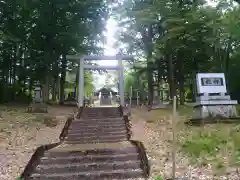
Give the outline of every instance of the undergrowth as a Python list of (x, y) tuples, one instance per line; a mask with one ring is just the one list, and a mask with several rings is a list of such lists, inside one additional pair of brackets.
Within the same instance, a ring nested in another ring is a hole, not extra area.
[(214, 124), (216, 125), (211, 125), (204, 127), (195, 128), (186, 135), (181, 143), (181, 148), (183, 153), (187, 154), (194, 162), (199, 161), (203, 166), (209, 164), (214, 165), (215, 169), (221, 169), (227, 166), (240, 166), (240, 126), (238, 125)]

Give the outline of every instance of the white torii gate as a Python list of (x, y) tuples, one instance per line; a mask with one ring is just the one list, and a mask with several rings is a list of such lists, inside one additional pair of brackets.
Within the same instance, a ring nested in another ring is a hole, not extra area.
[[(73, 55), (69, 55), (68, 54), (67, 59), (73, 59), (78, 60), (80, 61), (79, 66), (79, 86), (78, 101), (78, 105), (79, 107), (83, 107), (84, 105), (84, 70), (87, 69), (95, 69), (95, 70), (99, 69), (112, 70), (116, 70), (118, 71), (119, 79), (119, 88), (120, 104), (123, 108), (125, 106), (124, 101), (124, 69), (123, 65), (122, 60), (133, 60), (133, 57), (131, 56), (119, 56), (121, 55), (113, 56), (85, 56)], [(85, 59), (86, 60), (118, 60), (118, 65), (116, 66), (104, 66), (94, 65), (84, 64)]]

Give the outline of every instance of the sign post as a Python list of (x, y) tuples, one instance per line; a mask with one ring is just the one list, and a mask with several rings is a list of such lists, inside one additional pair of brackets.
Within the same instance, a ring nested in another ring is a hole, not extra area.
[(208, 119), (208, 120), (220, 117), (224, 119), (229, 119), (233, 117), (238, 117), (236, 107), (237, 101), (231, 100), (231, 97), (227, 93), (226, 83), (224, 73), (198, 73), (196, 76), (197, 88), (196, 105), (195, 103), (193, 117), (192, 121), (193, 120), (199, 120)]
[(175, 178), (176, 170), (176, 124), (177, 114), (176, 110), (177, 106), (177, 98), (178, 97), (174, 96), (173, 101), (173, 110), (172, 125), (172, 179), (175, 180), (176, 176)]

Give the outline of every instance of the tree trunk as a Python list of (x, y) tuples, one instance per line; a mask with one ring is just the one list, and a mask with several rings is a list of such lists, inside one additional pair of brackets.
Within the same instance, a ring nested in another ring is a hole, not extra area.
[(59, 100), (60, 100), (60, 78), (58, 75), (56, 82), (56, 99)]
[(184, 105), (185, 97), (184, 81), (182, 78), (181, 78), (179, 82), (179, 86), (180, 100), (180, 105)]
[(194, 69), (193, 67), (192, 78), (192, 99), (194, 103), (196, 100), (197, 92), (197, 88), (196, 75), (199, 70), (197, 69), (199, 69), (197, 63), (197, 62), (193, 57), (193, 65)]
[(55, 102), (56, 100), (56, 87), (57, 89), (56, 84), (56, 80), (57, 82), (56, 76), (54, 79), (53, 77), (52, 86), (52, 101)]
[(46, 76), (45, 82), (44, 82), (42, 91), (43, 95), (43, 102), (47, 103), (49, 100), (49, 76)]
[(171, 100), (172, 102), (173, 98), (176, 94), (176, 86), (174, 78), (174, 70), (172, 56), (168, 55), (167, 54), (168, 68), (168, 72), (169, 76), (168, 74), (169, 79), (170, 95)]
[(183, 57), (182, 52), (179, 52), (178, 55), (177, 59), (178, 63), (177, 67), (179, 68), (178, 78), (179, 80), (179, 85), (180, 101), (180, 105), (184, 105), (185, 97), (184, 81), (184, 55)]
[(230, 54), (230, 53), (232, 49), (230, 48), (232, 48), (231, 43), (232, 45), (232, 40), (233, 39), (229, 38), (228, 43), (226, 50), (225, 57), (224, 56), (225, 65), (224, 70), (225, 74), (226, 86), (229, 93), (228, 85), (229, 77), (228, 79), (229, 69)]
[(148, 101), (149, 105), (151, 105), (153, 101), (153, 75), (150, 67), (151, 67), (150, 63), (149, 61), (151, 60), (148, 60), (147, 67), (147, 72), (148, 86)]
[(32, 93), (34, 82), (32, 78), (31, 77), (29, 81), (28, 92), (29, 90), (29, 94), (32, 98)]
[(18, 43), (16, 46), (16, 51), (14, 59), (13, 68), (12, 66), (13, 71), (12, 78), (13, 82), (13, 86), (12, 99), (13, 100), (15, 99), (16, 85), (16, 67), (17, 69), (16, 65), (20, 58), (20, 46)]
[(153, 99), (153, 92), (154, 94), (153, 85), (153, 78), (152, 65), (152, 61), (153, 45), (152, 39), (153, 37), (153, 29), (152, 24), (149, 24), (147, 33), (147, 37), (145, 37), (145, 42), (147, 57), (147, 72), (148, 88), (148, 104), (151, 105), (152, 105)]
[(65, 97), (64, 96), (64, 90), (66, 75), (66, 71), (67, 63), (66, 54), (63, 54), (62, 64), (61, 71), (60, 86), (60, 104), (64, 104)]

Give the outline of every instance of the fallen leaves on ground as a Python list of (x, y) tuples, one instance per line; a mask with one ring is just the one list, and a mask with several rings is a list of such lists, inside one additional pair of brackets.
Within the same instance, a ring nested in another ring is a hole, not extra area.
[(49, 113), (45, 114), (35, 114), (25, 113), (25, 109), (21, 108), (15, 108), (10, 110), (6, 108), (1, 110), (2, 117), (0, 120), (0, 180), (12, 180), (19, 176), (22, 172), (30, 159), (36, 148), (42, 145), (57, 142), (59, 142), (59, 136), (67, 118), (69, 114), (73, 112), (72, 108), (60, 107), (49, 108)]
[[(155, 180), (159, 176), (164, 177), (162, 179), (171, 178), (172, 174), (172, 120), (171, 111), (160, 113), (156, 114), (156, 111), (149, 112), (136, 109), (132, 111), (132, 116), (131, 118), (133, 126), (133, 139), (136, 140), (142, 141), (145, 145), (151, 168), (151, 175), (150, 179)], [(188, 156), (181, 152), (180, 146), (177, 146), (176, 161), (176, 177), (184, 177), (190, 180), (239, 180), (240, 178), (237, 168), (227, 168), (227, 173), (222, 175), (217, 175), (213, 168), (210, 164), (201, 164), (201, 162), (193, 163), (190, 160)], [(178, 139), (181, 139), (180, 135), (185, 132), (180, 131), (191, 131), (189, 127), (185, 127), (178, 132)], [(180, 118), (184, 119), (186, 117), (181, 116)]]

